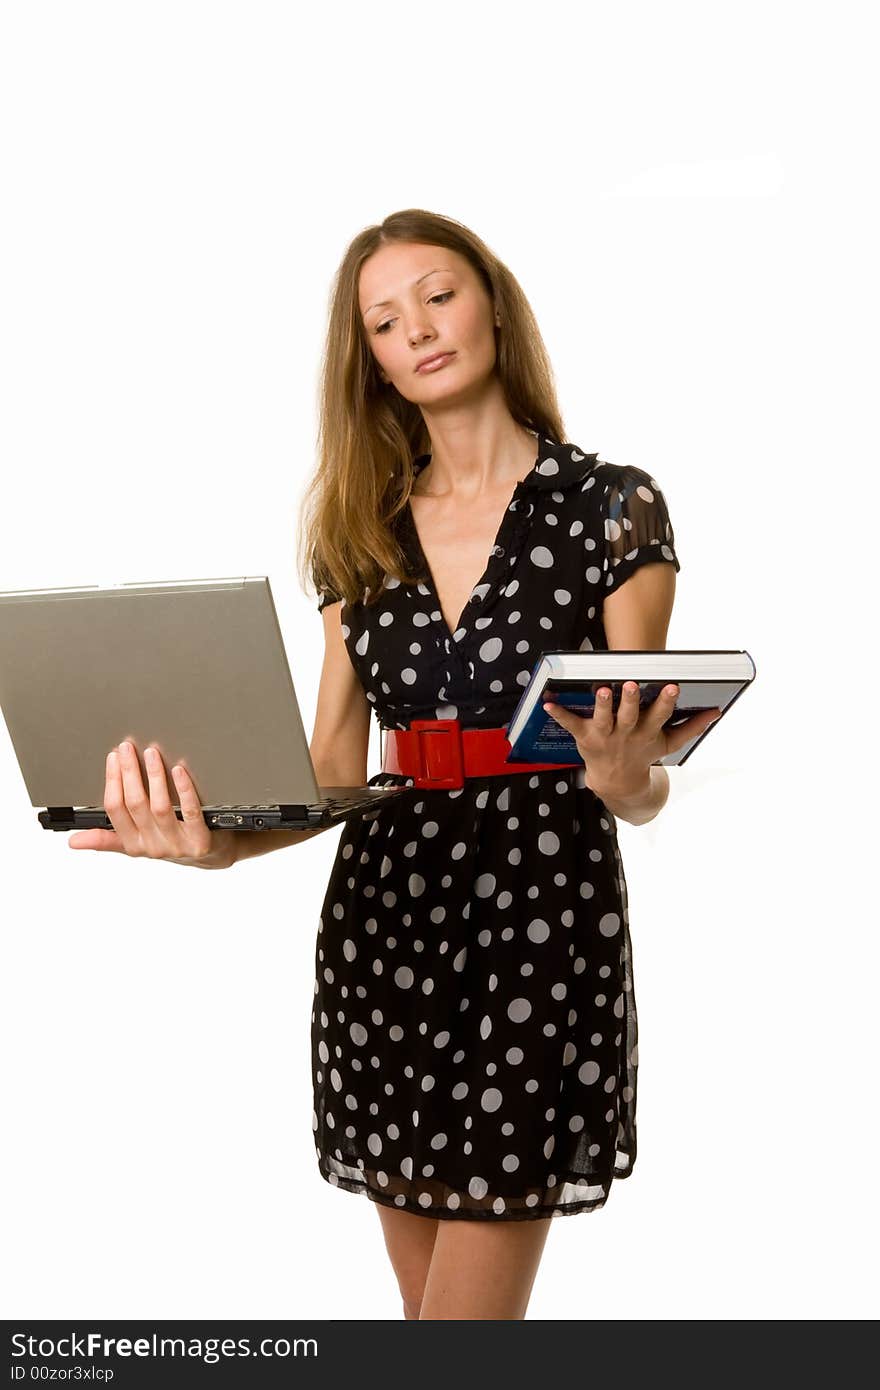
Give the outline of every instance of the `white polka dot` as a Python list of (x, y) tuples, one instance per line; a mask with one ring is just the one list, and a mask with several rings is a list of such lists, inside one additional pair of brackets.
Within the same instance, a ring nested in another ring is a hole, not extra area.
[(509, 1018), (514, 1022), (523, 1022), (531, 1016), (532, 1006), (528, 999), (523, 997), (519, 997), (512, 1000), (508, 1007), (507, 1013)]

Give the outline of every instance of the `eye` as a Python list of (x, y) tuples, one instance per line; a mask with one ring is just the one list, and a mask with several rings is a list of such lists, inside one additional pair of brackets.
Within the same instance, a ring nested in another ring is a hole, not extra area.
[[(430, 303), (437, 302), (444, 302), (454, 296), (455, 291), (449, 291), (438, 294), (431, 297), (428, 302)], [(382, 324), (378, 325), (374, 331), (378, 334), (383, 333), (386, 328), (394, 321), (392, 320), (385, 320)]]

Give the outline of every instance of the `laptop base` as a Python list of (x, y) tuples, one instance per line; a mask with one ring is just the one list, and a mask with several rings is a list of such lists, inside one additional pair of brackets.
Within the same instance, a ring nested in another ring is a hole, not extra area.
[[(245, 831), (258, 831), (278, 829), (312, 829), (339, 824), (350, 815), (370, 809), (382, 801), (409, 789), (398, 787), (369, 788), (370, 795), (361, 797), (357, 794), (325, 798), (317, 805), (291, 804), (241, 807), (237, 806), (203, 807), (203, 816), (210, 829), (230, 828)], [(94, 828), (115, 829), (102, 806), (91, 807), (50, 807), (38, 812), (38, 820), (45, 830), (64, 831)], [(175, 808), (176, 819), (183, 820), (181, 809)]]

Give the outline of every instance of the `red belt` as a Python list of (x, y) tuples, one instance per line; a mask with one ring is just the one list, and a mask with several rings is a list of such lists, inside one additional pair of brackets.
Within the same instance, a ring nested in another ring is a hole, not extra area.
[(382, 772), (400, 774), (413, 778), (415, 787), (422, 789), (461, 788), (466, 778), (584, 766), (582, 760), (562, 763), (510, 763), (505, 761), (510, 751), (505, 728), (475, 729), (462, 730), (458, 719), (425, 719), (412, 721), (408, 730), (384, 729)]

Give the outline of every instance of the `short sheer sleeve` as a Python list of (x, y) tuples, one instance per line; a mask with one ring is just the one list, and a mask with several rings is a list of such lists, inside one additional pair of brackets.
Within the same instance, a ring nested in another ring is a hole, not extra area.
[(311, 581), (317, 596), (317, 608), (319, 613), (328, 605), (338, 601), (343, 597), (332, 584), (325, 568), (313, 559), (310, 575)]
[(639, 567), (646, 563), (661, 561), (672, 563), (678, 573), (680, 565), (675, 549), (674, 535), (665, 498), (657, 483), (647, 472), (633, 466), (617, 467), (606, 464), (603, 509), (605, 554), (608, 564), (605, 593), (613, 592)]
[(317, 605), (319, 614), (327, 604), (330, 604), (338, 601), (344, 597), (330, 586), (326, 586), (318, 588), (318, 600)]

